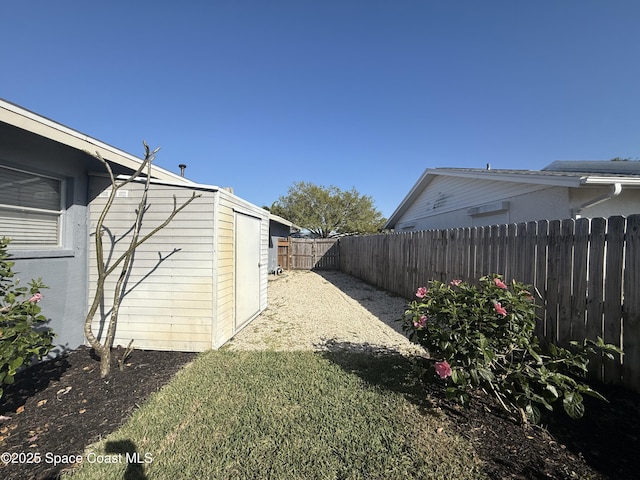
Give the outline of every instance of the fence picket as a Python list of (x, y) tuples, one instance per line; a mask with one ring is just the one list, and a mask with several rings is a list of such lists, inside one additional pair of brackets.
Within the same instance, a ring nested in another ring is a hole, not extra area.
[(560, 221), (554, 220), (549, 222), (548, 244), (547, 248), (548, 252), (547, 263), (547, 292), (546, 297), (547, 327), (546, 336), (549, 341), (554, 343), (558, 341), (558, 294), (559, 272), (560, 240)]
[[(623, 259), (624, 249), (624, 241), (625, 217), (615, 216), (608, 219), (606, 252), (604, 320), (604, 338), (605, 342), (621, 346), (622, 292)], [(615, 360), (604, 359), (604, 381), (621, 377), (622, 373), (621, 364)]]
[(588, 244), (589, 236), (589, 219), (581, 218), (575, 222), (574, 243), (573, 286), (570, 315), (571, 331), (571, 338), (576, 339), (582, 339), (586, 338), (586, 321), (585, 314), (587, 307), (586, 303), (587, 289)]
[(558, 335), (557, 339), (559, 346), (568, 347), (571, 339), (571, 311), (572, 289), (573, 246), (574, 236), (574, 219), (566, 219), (561, 222), (559, 242), (558, 277), (558, 316), (557, 327)]
[(547, 323), (546, 305), (547, 287), (548, 243), (548, 220), (542, 220), (537, 222), (536, 253), (536, 258), (535, 262), (536, 268), (534, 290), (532, 293), (536, 304), (539, 308), (538, 316), (539, 320), (538, 327), (535, 333), (547, 339)]
[(625, 262), (624, 289), (624, 332), (623, 347), (624, 351), (623, 364), (623, 378), (625, 386), (640, 391), (640, 341), (640, 294), (640, 215), (632, 215), (627, 218)]
[[(606, 240), (606, 220), (602, 218), (596, 218), (591, 220), (591, 229), (588, 266), (589, 274), (587, 288), (587, 317), (586, 328), (587, 338), (596, 338), (596, 336), (603, 336), (604, 287), (604, 260)], [(592, 375), (601, 380), (602, 380), (602, 358), (593, 356), (590, 361), (589, 370)]]

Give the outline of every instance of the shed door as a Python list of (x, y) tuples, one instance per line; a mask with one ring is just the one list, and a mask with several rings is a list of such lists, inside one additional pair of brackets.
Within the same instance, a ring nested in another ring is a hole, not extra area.
[(259, 218), (236, 212), (236, 229), (235, 233), (236, 257), (235, 307), (236, 313), (235, 324), (236, 330), (257, 314), (260, 309), (260, 266), (261, 222)]

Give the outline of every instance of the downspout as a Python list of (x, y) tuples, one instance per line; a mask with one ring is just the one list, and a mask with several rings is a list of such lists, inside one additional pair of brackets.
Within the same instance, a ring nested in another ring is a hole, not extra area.
[(583, 209), (602, 203), (609, 200), (614, 197), (619, 195), (622, 191), (622, 183), (615, 183), (610, 187), (610, 191), (605, 194), (590, 200), (571, 210), (571, 217), (575, 219), (580, 218), (580, 214)]

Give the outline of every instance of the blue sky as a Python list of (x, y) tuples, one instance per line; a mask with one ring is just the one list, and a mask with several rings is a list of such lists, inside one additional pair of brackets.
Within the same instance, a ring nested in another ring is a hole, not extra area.
[(388, 218), (426, 167), (446, 167), (541, 168), (555, 160), (607, 160), (615, 157), (640, 158), (640, 123), (640, 2), (629, 0), (521, 0), (411, 0), (167, 1), (6, 0), (0, 4), (0, 52), (1, 58), (0, 97), (138, 156), (142, 153), (142, 141), (161, 147), (156, 164), (177, 172), (179, 162), (188, 164), (186, 175), (196, 182), (233, 187), (238, 195), (258, 205), (271, 205), (295, 180), (355, 189), (373, 198), (378, 209)]

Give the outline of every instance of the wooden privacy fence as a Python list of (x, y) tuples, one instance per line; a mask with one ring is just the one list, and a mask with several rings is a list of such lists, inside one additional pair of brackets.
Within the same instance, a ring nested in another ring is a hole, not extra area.
[(289, 264), (291, 269), (302, 269), (306, 270), (315, 269), (336, 270), (340, 269), (340, 247), (337, 239), (309, 239), (295, 238), (291, 237), (289, 241), (289, 252), (290, 260)]
[(541, 307), (538, 313), (541, 319), (538, 332), (553, 343), (565, 345), (571, 340), (581, 341), (600, 336), (607, 342), (622, 346), (625, 353), (622, 361), (594, 360), (592, 373), (597, 379), (625, 385), (640, 392), (640, 214), (625, 218), (620, 216), (591, 219), (542, 221), (485, 227), (475, 227), (344, 238), (340, 240), (341, 270), (406, 298), (413, 298), (417, 287), (424, 286), (432, 279), (447, 282), (457, 278), (472, 282), (485, 274), (498, 273), (508, 280), (514, 279), (535, 287), (542, 297), (536, 301)]
[(278, 262), (278, 266), (285, 270), (289, 270), (290, 268), (289, 259), (290, 261), (289, 251), (289, 247), (290, 243), (288, 238), (279, 238), (277, 248)]

